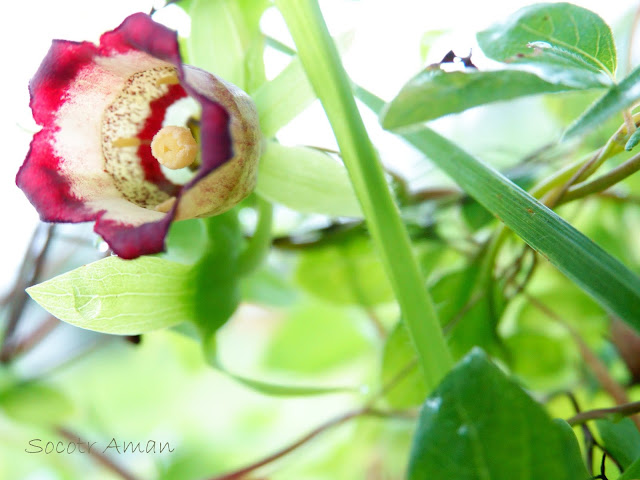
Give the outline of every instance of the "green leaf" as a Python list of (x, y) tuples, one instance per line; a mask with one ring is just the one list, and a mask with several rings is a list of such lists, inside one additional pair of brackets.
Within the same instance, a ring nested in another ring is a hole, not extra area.
[(630, 467), (633, 462), (640, 457), (640, 433), (632, 420), (628, 418), (625, 418), (620, 421), (614, 422), (604, 419), (599, 419), (595, 421), (602, 440), (602, 446), (616, 461), (625, 470)]
[(272, 138), (283, 127), (310, 105), (317, 98), (307, 79), (305, 72), (298, 58), (292, 59), (288, 66), (277, 76), (269, 82), (262, 85), (255, 93), (253, 97), (258, 113), (262, 132), (266, 138)]
[(422, 128), (402, 136), (410, 143), (424, 153), (468, 194), (477, 200), (570, 279), (608, 310), (616, 314), (635, 328), (640, 330), (640, 279), (625, 266), (602, 249), (556, 214), (498, 172), (489, 167), (454, 144), (428, 128)]
[(616, 480), (635, 480), (640, 477), (640, 457), (633, 462), (633, 464)]
[(0, 393), (0, 411), (12, 419), (22, 423), (50, 426), (56, 426), (65, 420), (73, 413), (74, 407), (70, 400), (60, 391), (50, 386), (35, 382), (17, 383)]
[[(588, 108), (567, 130), (564, 135), (564, 139), (566, 139), (587, 133), (595, 129), (615, 115), (630, 107), (640, 99), (640, 67), (638, 67), (625, 78), (617, 85), (612, 86), (605, 95), (604, 95)], [(622, 115), (619, 122), (622, 123)]]
[(263, 43), (260, 46), (260, 32), (258, 26), (259, 18), (268, 3), (264, 0), (192, 0), (189, 10), (191, 21), (191, 33), (186, 42), (188, 59), (191, 63), (220, 77), (245, 90), (250, 90), (262, 81), (255, 81), (255, 76), (260, 76), (259, 65), (256, 61), (262, 62)]
[(138, 334), (171, 326), (191, 318), (194, 292), (189, 266), (153, 257), (144, 257), (134, 260), (125, 260), (112, 256), (79, 268), (27, 289), (27, 293), (39, 304), (57, 318), (78, 327), (105, 333), (128, 335)]
[(276, 4), (284, 18), (310, 82), (319, 98), (330, 122), (351, 180), (366, 219), (367, 226), (393, 289), (414, 346), (418, 354), (420, 367), (431, 389), (448, 370), (452, 362), (439, 326), (438, 320), (429, 295), (423, 285), (423, 278), (412, 249), (409, 237), (387, 183), (379, 156), (370, 139), (354, 98), (351, 82), (347, 75), (316, 0), (276, 0)]
[(341, 304), (371, 306), (394, 300), (393, 291), (389, 282), (369, 239), (359, 236), (354, 238), (350, 238), (341, 243), (337, 243), (312, 249), (304, 254), (296, 270), (296, 280), (306, 291), (326, 301)]
[(520, 478), (565, 480), (584, 480), (590, 478), (581, 457), (577, 440), (568, 427), (555, 422), (549, 417), (545, 410), (486, 358), (485, 354), (476, 349), (455, 366), (426, 401), (419, 420), (410, 458), (408, 478), (412, 480), (432, 479), (481, 480), (509, 480)]
[(495, 25), (477, 35), (478, 42), (483, 52), (490, 58), (498, 61), (517, 64), (525, 64), (535, 68), (537, 73), (548, 81), (583, 88), (591, 88), (611, 85), (617, 64), (615, 44), (610, 27), (596, 14), (586, 9), (567, 3), (544, 3), (524, 7), (513, 14), (503, 22)]
[(420, 55), (422, 62), (426, 62), (427, 57), (432, 46), (434, 42), (446, 32), (445, 30), (431, 30), (424, 33), (421, 38), (420, 43)]
[(472, 70), (448, 73), (438, 68), (434, 69), (428, 68), (409, 81), (392, 101), (386, 106), (381, 115), (381, 122), (384, 128), (393, 129), (438, 118), (448, 114), (460, 112), (479, 105), (530, 95), (571, 90), (572, 86), (550, 83), (531, 73), (517, 70), (482, 71)]
[(428, 393), (427, 388), (418, 367), (417, 358), (407, 331), (402, 322), (398, 322), (386, 341), (383, 352), (381, 371), (381, 385), (394, 385), (385, 393), (385, 401), (393, 408), (399, 409), (415, 407), (422, 404)]
[(281, 204), (303, 213), (317, 213), (335, 216), (362, 217), (361, 210), (344, 166), (324, 153), (312, 148), (283, 146), (275, 142), (268, 142), (260, 162), (256, 192), (270, 201)]
[(310, 302), (293, 310), (275, 331), (264, 354), (263, 363), (270, 369), (307, 375), (316, 375), (352, 362), (371, 350), (372, 345), (365, 335), (361, 322), (362, 318), (347, 310), (319, 302)]
[(209, 244), (208, 251), (193, 269), (193, 287), (195, 292), (193, 297), (194, 309), (193, 321), (197, 326), (202, 337), (203, 347), (206, 349), (210, 342), (215, 339), (215, 334), (219, 328), (225, 324), (238, 307), (241, 298), (239, 281), (238, 260), (242, 244), (242, 234), (236, 212), (232, 210), (205, 220)]
[(239, 383), (255, 391), (269, 396), (284, 397), (297, 397), (314, 396), (341, 393), (354, 393), (358, 391), (356, 387), (338, 386), (323, 386), (287, 385), (262, 381), (260, 380), (252, 379), (225, 371), (228, 376)]
[(639, 143), (640, 143), (640, 129), (636, 129), (636, 130), (630, 137), (628, 141), (625, 146), (625, 150), (630, 151)]

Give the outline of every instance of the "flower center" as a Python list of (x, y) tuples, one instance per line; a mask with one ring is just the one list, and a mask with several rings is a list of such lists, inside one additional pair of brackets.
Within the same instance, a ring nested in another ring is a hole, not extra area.
[(180, 187), (169, 180), (163, 174), (159, 164), (152, 153), (150, 145), (155, 134), (158, 134), (168, 107), (180, 99), (186, 97), (186, 93), (178, 82), (175, 67), (168, 65), (153, 68), (136, 73), (128, 78), (119, 94), (104, 112), (101, 126), (102, 150), (105, 161), (105, 170), (112, 176), (115, 185), (125, 198), (134, 204), (147, 208), (154, 208), (176, 194)]
[(193, 136), (188, 128), (176, 126), (168, 126), (161, 129), (153, 138), (151, 145), (151, 150), (154, 157), (163, 165), (172, 170), (183, 168), (189, 166), (195, 161), (198, 151), (198, 146)]

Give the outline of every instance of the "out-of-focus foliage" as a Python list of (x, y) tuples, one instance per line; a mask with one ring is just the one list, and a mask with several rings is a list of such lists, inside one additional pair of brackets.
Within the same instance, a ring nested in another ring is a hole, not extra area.
[[(637, 478), (640, 467), (640, 432), (628, 412), (605, 412), (573, 429), (565, 422), (578, 413), (637, 400), (640, 375), (640, 278), (640, 188), (637, 149), (623, 150), (634, 138), (622, 127), (640, 98), (637, 69), (622, 77), (616, 67), (628, 53), (602, 18), (584, 8), (565, 3), (531, 5), (514, 13), (495, 10), (495, 23), (477, 34), (482, 54), (463, 57), (447, 50), (449, 29), (428, 30), (412, 52), (398, 50), (397, 55), (420, 55), (423, 66), (387, 104), (362, 79), (352, 85), (365, 119), (378, 118), (389, 134), (367, 120), (368, 135), (380, 152), (387, 177), (376, 186), (365, 185), (329, 135), (306, 140), (327, 126), (315, 94), (328, 106), (316, 85), (326, 72), (316, 72), (285, 30), (273, 34), (272, 22), (279, 23), (278, 8), (265, 0), (182, 0), (174, 3), (190, 17), (190, 35), (180, 41), (188, 62), (212, 71), (249, 92), (255, 100), (265, 138), (256, 192), (236, 208), (218, 217), (177, 222), (171, 227), (164, 254), (127, 261), (101, 254), (99, 239), (58, 230), (49, 244), (31, 253), (0, 314), (5, 333), (0, 350), (0, 479), (116, 479), (124, 477), (87, 454), (28, 453), (33, 440), (70, 443), (70, 435), (89, 442), (136, 479), (202, 480), (266, 461), (246, 478), (418, 479), (559, 478), (583, 480), (605, 473), (608, 480)], [(400, 293), (417, 304), (427, 291), (451, 357), (457, 363), (435, 390), (429, 391), (416, 344), (435, 346), (435, 339), (418, 336), (397, 301)], [(379, 224), (361, 194), (369, 188), (392, 190), (397, 214), (411, 241), (405, 252), (400, 242), (382, 251), (373, 232)], [(311, 34), (323, 17), (290, 13), (314, 11), (315, 0), (278, 0), (289, 29)], [(169, 443), (173, 451), (128, 455), (106, 447), (112, 442)], [(415, 261), (420, 280), (412, 284), (399, 280), (396, 259)], [(352, 134), (353, 117), (330, 122), (337, 139)], [(335, 66), (338, 58), (314, 44), (314, 58)], [(328, 87), (332, 102), (351, 93), (347, 84)], [(374, 150), (359, 166), (374, 171), (378, 160)], [(621, 170), (627, 173), (609, 186), (602, 183)], [(349, 73), (352, 61), (347, 47), (341, 52)]]

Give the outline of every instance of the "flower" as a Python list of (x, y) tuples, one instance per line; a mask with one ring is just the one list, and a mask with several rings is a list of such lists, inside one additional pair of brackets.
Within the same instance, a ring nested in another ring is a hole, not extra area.
[[(237, 87), (203, 70), (182, 63), (175, 32), (155, 22), (145, 13), (130, 15), (117, 29), (101, 35), (100, 44), (55, 40), (29, 86), (33, 116), (42, 129), (34, 136), (27, 156), (15, 180), (45, 222), (76, 222), (95, 221), (94, 229), (120, 257), (129, 259), (162, 251), (171, 221), (215, 215), (230, 209), (248, 195), (255, 185), (261, 141), (256, 110), (251, 98)], [(189, 95), (200, 105), (198, 148), (190, 130), (184, 126), (162, 126), (168, 108)], [(171, 168), (181, 168), (195, 159), (199, 152), (200, 164), (188, 183), (180, 185), (166, 177), (161, 163)]]

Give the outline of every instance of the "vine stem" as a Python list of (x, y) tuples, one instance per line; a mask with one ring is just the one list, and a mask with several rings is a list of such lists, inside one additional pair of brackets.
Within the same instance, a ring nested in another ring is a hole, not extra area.
[(322, 424), (291, 444), (272, 454), (254, 463), (235, 471), (212, 478), (209, 480), (240, 480), (259, 468), (275, 461), (302, 446), (330, 428), (340, 425), (355, 418), (363, 416), (387, 417), (396, 415), (400, 415), (396, 412), (387, 412), (368, 407), (364, 407), (343, 414), (332, 419)]
[(258, 221), (255, 231), (246, 248), (240, 255), (238, 259), (238, 268), (240, 275), (245, 275), (252, 272), (261, 265), (268, 254), (271, 246), (271, 236), (273, 217), (273, 205), (268, 201), (260, 196), (256, 196), (256, 208), (258, 215)]
[[(125, 480), (139, 480), (135, 476), (116, 463), (106, 455), (97, 450), (89, 449), (89, 455), (104, 467)], [(80, 436), (73, 432), (63, 427), (58, 427), (56, 430), (61, 436), (72, 442), (80, 441)]]
[(425, 283), (413, 253), (409, 237), (389, 190), (379, 158), (368, 135), (354, 99), (350, 81), (343, 67), (335, 45), (329, 33), (316, 0), (276, 0), (276, 4), (283, 16), (296, 46), (298, 54), (309, 80), (324, 108), (337, 140), (342, 156), (363, 211), (373, 240), (392, 285), (402, 312), (402, 316), (418, 355), (420, 366), (429, 390), (433, 389), (452, 366), (452, 360), (444, 339), (432, 301), (426, 289)]
[(597, 409), (592, 410), (579, 413), (567, 420), (567, 423), (572, 426), (579, 425), (591, 420), (600, 419), (605, 419), (618, 416), (624, 417), (640, 413), (640, 401), (637, 401), (614, 407), (609, 408)]

